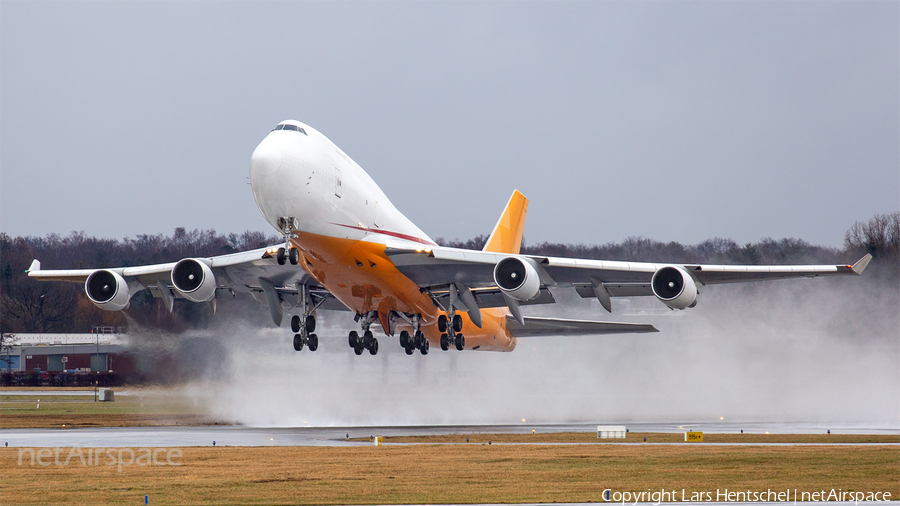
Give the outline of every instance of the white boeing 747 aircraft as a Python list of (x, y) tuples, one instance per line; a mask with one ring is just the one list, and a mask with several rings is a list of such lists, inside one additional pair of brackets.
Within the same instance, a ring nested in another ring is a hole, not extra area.
[(431, 344), (439, 344), (441, 349), (513, 351), (518, 337), (655, 332), (653, 325), (530, 317), (522, 315), (521, 305), (555, 303), (548, 286), (574, 289), (583, 297), (594, 297), (611, 313), (611, 297), (653, 296), (673, 310), (694, 307), (700, 285), (804, 277), (861, 274), (872, 257), (867, 254), (854, 265), (752, 266), (728, 265), (688, 265), (561, 258), (519, 255), (528, 201), (515, 190), (482, 251), (440, 247), (397, 209), (367, 173), (331, 141), (310, 126), (290, 119), (277, 125), (252, 153), (250, 168), (252, 192), (261, 214), (285, 237), (284, 245), (210, 258), (186, 258), (177, 262), (148, 266), (68, 270), (43, 270), (36, 259), (27, 273), (34, 279), (82, 282), (89, 300), (104, 310), (124, 310), (135, 293), (146, 288), (171, 311), (176, 298), (213, 305), (218, 297), (248, 292), (267, 305), (275, 324), (280, 326), (286, 312), (290, 317), (294, 350), (318, 349), (315, 331), (317, 309), (351, 310), (360, 329), (349, 332), (348, 342), (357, 354), (377, 354), (380, 345), (372, 330), (373, 324), (389, 337), (397, 335), (407, 354), (428, 353)]

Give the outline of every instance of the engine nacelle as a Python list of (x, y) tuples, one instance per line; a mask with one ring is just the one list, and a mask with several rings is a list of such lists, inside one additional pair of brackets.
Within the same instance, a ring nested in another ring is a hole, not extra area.
[(494, 270), (494, 279), (496, 283), (504, 293), (520, 301), (527, 301), (536, 298), (540, 292), (541, 281), (537, 270), (526, 260), (516, 257), (507, 257), (496, 264)]
[(184, 297), (193, 302), (206, 302), (212, 300), (215, 296), (215, 291), (217, 286), (215, 277), (211, 269), (207, 264), (196, 259), (189, 258), (183, 259), (176, 264), (171, 273), (171, 280), (173, 285)]
[(113, 271), (105, 270), (97, 270), (87, 277), (85, 284), (85, 291), (87, 296), (95, 305), (104, 310), (111, 311), (119, 311), (124, 309), (128, 306), (130, 298), (129, 288), (127, 283), (122, 276)]
[(654, 273), (651, 283), (653, 293), (667, 306), (672, 309), (683, 309), (693, 307), (697, 304), (698, 289), (692, 277), (682, 268), (671, 266), (667, 266), (659, 269)]

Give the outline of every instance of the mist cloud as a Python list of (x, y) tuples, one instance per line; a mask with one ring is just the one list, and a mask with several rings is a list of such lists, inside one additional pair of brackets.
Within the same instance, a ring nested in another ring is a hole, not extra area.
[[(665, 310), (654, 300), (616, 301), (616, 312), (639, 313), (646, 308), (662, 315), (612, 316), (631, 321), (651, 321), (661, 330), (659, 334), (521, 339), (513, 353), (433, 351), (427, 356), (407, 356), (394, 339), (381, 336), (378, 356), (355, 356), (346, 343), (346, 334), (354, 325), (348, 313), (320, 313), (319, 351), (295, 353), (291, 347), (289, 329), (256, 328), (235, 319), (221, 318), (211, 332), (223, 346), (224, 353), (184, 390), (207, 406), (219, 419), (255, 426), (292, 426), (466, 424), (553, 423), (623, 421), (749, 421), (862, 422), (897, 424), (900, 410), (900, 288), (891, 283), (865, 277), (861, 279), (817, 279), (703, 288), (696, 309), (678, 312)], [(559, 305), (540, 308), (539, 313), (602, 319), (606, 316), (595, 302), (562, 293)]]

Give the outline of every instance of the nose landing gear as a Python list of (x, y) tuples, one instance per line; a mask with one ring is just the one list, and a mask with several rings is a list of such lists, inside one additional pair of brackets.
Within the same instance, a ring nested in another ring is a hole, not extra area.
[(289, 245), (285, 247), (280, 247), (277, 251), (276, 255), (276, 259), (279, 265), (285, 265), (289, 261), (291, 265), (298, 265), (300, 256), (297, 248), (292, 247)]
[(289, 260), (291, 265), (298, 265), (300, 257), (299, 250), (291, 246), (290, 242), (290, 238), (293, 234), (294, 229), (298, 226), (297, 220), (293, 217), (281, 217), (278, 221), (282, 234), (285, 240), (285, 246), (278, 249), (276, 259), (279, 265), (284, 265)]

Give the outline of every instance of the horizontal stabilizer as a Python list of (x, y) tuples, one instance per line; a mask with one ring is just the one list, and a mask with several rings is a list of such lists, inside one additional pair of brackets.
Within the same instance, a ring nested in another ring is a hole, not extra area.
[(524, 317), (524, 325), (520, 324), (515, 318), (507, 316), (507, 329), (512, 336), (517, 337), (559, 336), (598, 335), (626, 333), (640, 333), (659, 332), (654, 326), (647, 324), (642, 324), (580, 320), (528, 317)]

